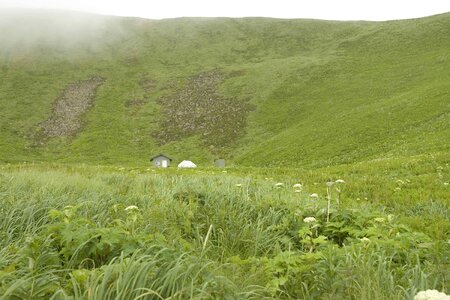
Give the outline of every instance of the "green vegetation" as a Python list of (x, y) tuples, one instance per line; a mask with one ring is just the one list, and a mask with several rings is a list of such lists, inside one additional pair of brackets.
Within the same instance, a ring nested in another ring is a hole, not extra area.
[[(448, 151), (450, 74), (449, 40), (450, 14), (445, 14), (422, 19), (386, 22), (342, 22), (303, 20), (282, 20), (258, 18), (236, 19), (186, 18), (160, 21), (70, 14), (59, 16), (51, 15), (42, 20), (38, 14), (30, 14), (10, 25), (2, 18), (0, 36), (0, 160), (6, 162), (38, 161), (81, 162), (96, 164), (129, 164), (137, 166), (148, 163), (148, 157), (156, 153), (165, 152), (177, 160), (190, 159), (201, 165), (209, 165), (213, 158), (220, 156), (239, 165), (254, 166), (324, 166), (373, 159)], [(83, 125), (74, 136), (53, 138), (44, 146), (37, 147), (34, 138), (42, 123), (50, 119), (56, 102), (69, 86), (97, 76), (104, 79), (88, 112), (80, 116)], [(177, 99), (186, 99), (183, 106), (177, 105)], [(55, 26), (49, 28), (47, 20), (54, 20)], [(24, 29), (19, 36), (12, 28)]]
[[(0, 15), (0, 299), (412, 299), (418, 291), (432, 288), (450, 294), (450, 71), (450, 13), (422, 19), (387, 22), (343, 22), (252, 18), (242, 19), (178, 19), (157, 21), (52, 12), (47, 15), (20, 12)], [(177, 161), (189, 158), (202, 167), (197, 170), (148, 169), (150, 155), (165, 152)], [(227, 169), (208, 169), (214, 157), (227, 159)]]
[[(114, 167), (98, 167), (39, 164), (4, 165), (0, 171), (0, 192), (2, 203), (0, 214), (0, 293), (5, 299), (129, 299), (411, 299), (418, 291), (430, 288), (450, 292), (450, 204), (448, 196), (450, 168), (448, 158), (435, 157), (435, 164), (428, 164), (428, 157), (417, 157), (412, 160), (381, 161), (313, 171), (283, 169), (207, 170), (172, 170)], [(345, 180), (329, 187), (331, 206), (327, 210), (327, 178)]]

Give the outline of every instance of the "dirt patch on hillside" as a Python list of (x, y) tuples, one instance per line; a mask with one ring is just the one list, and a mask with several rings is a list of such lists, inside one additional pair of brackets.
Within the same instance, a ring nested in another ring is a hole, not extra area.
[(217, 92), (217, 86), (228, 76), (219, 70), (214, 70), (198, 74), (189, 78), (187, 83), (184, 88), (169, 96), (159, 100), (160, 105), (163, 107), (164, 119), (161, 123), (158, 131), (153, 134), (159, 144), (163, 144), (190, 136), (199, 134), (204, 145), (210, 148), (212, 152), (219, 152), (223, 149), (230, 146), (245, 133), (246, 119), (248, 112), (252, 110), (253, 106), (246, 101), (221, 95)]
[(85, 113), (92, 105), (98, 87), (103, 84), (105, 80), (103, 78), (95, 76), (83, 81), (78, 81), (69, 85), (64, 91), (60, 98), (55, 101), (52, 114), (48, 120), (40, 124), (40, 136), (44, 139), (67, 136), (73, 136), (79, 131), (80, 131), (83, 125), (82, 117)]

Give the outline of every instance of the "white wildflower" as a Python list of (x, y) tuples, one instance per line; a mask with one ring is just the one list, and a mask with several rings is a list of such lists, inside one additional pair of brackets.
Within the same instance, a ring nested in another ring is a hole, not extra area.
[(303, 191), (301, 189), (297, 189), (293, 191), (296, 193), (300, 193)]
[(334, 182), (330, 180), (326, 182), (327, 187), (329, 187), (333, 186)]
[(366, 243), (366, 242), (370, 242), (370, 239), (366, 237), (364, 237), (360, 239), (360, 241)]
[(394, 215), (393, 214), (389, 214), (387, 217), (388, 222), (392, 222), (393, 218), (394, 220)]
[(303, 222), (308, 223), (312, 223), (317, 221), (315, 217), (307, 217), (303, 219)]
[(444, 186), (448, 186), (449, 184), (449, 182), (444, 182), (444, 184), (443, 182)]
[(450, 300), (450, 296), (436, 290), (428, 290), (424, 291), (421, 291), (416, 294), (414, 298), (414, 300)]
[(318, 194), (317, 193), (313, 193), (309, 195), (311, 196), (310, 197), (315, 199), (319, 198)]
[(302, 188), (302, 184), (298, 183), (297, 183), (293, 185), (293, 188)]
[(138, 207), (134, 205), (131, 205), (127, 207), (126, 206), (125, 211), (138, 210), (140, 209)]
[(240, 184), (235, 184), (236, 187), (242, 187), (244, 185), (242, 184), (238, 183)]
[(283, 183), (279, 182), (275, 184), (275, 187), (280, 188), (278, 187), (282, 187), (285, 185)]
[(339, 179), (334, 182), (338, 184), (345, 183), (345, 181), (341, 179)]

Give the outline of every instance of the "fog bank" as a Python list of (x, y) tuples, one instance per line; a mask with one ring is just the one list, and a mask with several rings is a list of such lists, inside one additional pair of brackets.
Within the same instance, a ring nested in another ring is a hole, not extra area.
[(20, 52), (28, 50), (35, 47), (44, 48), (50, 48), (58, 50), (66, 50), (80, 47), (93, 46), (97, 46), (103, 43), (109, 43), (113, 42), (125, 34), (120, 18), (82, 13), (51, 10), (25, 9), (2, 9), (0, 12), (0, 52)]

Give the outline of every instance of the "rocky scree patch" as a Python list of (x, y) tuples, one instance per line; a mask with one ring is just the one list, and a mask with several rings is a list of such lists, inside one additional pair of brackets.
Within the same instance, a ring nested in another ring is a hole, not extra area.
[(105, 82), (104, 78), (98, 76), (94, 76), (86, 80), (74, 82), (67, 87), (59, 98), (55, 102), (51, 116), (45, 121), (39, 125), (37, 144), (44, 144), (50, 138), (73, 136), (82, 129), (83, 125), (82, 117), (89, 109), (91, 107), (94, 100), (97, 88)]
[(220, 83), (227, 77), (221, 70), (214, 70), (201, 73), (189, 78), (185, 86), (173, 94), (159, 99), (158, 102), (162, 107), (164, 117), (160, 124), (159, 129), (153, 133), (153, 136), (160, 145), (179, 140), (194, 135), (199, 135), (204, 146), (208, 147), (214, 153), (221, 153), (225, 148), (229, 147), (245, 133), (247, 115), (254, 108), (251, 104), (244, 100), (237, 99), (233, 97), (226, 97), (218, 93), (217, 88)]

